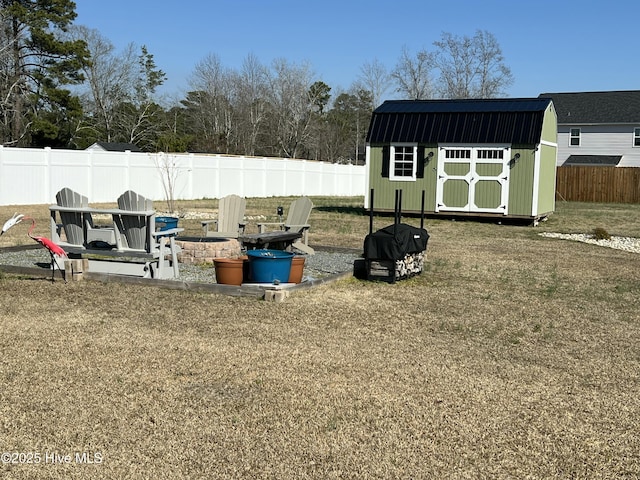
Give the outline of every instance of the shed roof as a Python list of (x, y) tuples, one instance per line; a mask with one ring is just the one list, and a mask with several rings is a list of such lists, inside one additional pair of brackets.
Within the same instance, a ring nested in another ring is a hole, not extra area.
[(136, 152), (141, 152), (142, 150), (137, 146), (135, 144), (119, 142), (96, 142), (87, 149), (101, 149), (105, 151), (123, 152), (127, 151)]
[(559, 124), (605, 124), (640, 123), (640, 90), (624, 91), (579, 92), (571, 93), (543, 93), (538, 98), (552, 98), (555, 107)]
[(518, 99), (475, 99), (453, 100), (418, 100), (412, 101), (402, 100), (386, 101), (373, 112), (367, 138), (370, 143), (410, 142), (431, 143), (498, 143), (535, 144), (540, 141), (544, 112), (552, 101), (547, 98), (522, 98)]
[(579, 165), (600, 166), (617, 166), (620, 162), (623, 156), (619, 155), (570, 155), (563, 164), (563, 166)]

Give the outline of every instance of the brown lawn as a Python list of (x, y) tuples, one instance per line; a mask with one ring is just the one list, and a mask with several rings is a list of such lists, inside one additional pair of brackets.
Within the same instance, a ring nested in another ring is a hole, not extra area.
[[(262, 479), (345, 478), (536, 478), (639, 478), (640, 472), (640, 255), (585, 244), (539, 237), (541, 231), (587, 232), (598, 226), (616, 235), (640, 236), (640, 206), (562, 203), (549, 221), (537, 227), (429, 219), (425, 223), (430, 234), (427, 267), (421, 276), (392, 285), (351, 279), (292, 294), (284, 303), (113, 283), (83, 282), (72, 283), (4, 274), (0, 280), (0, 437), (3, 451), (26, 454), (0, 466), (5, 478), (258, 478)], [(362, 198), (316, 199), (312, 219), (311, 244), (361, 247), (369, 219), (361, 210)], [(47, 206), (0, 207), (3, 220), (17, 210), (37, 216), (39, 234), (48, 235)], [(289, 199), (249, 199), (249, 215), (273, 215), (278, 204), (288, 205)], [(28, 242), (24, 225), (0, 237), (0, 246)], [(214, 201), (181, 202), (183, 211), (215, 210)], [(196, 220), (180, 222), (192, 233), (199, 232)], [(391, 222), (389, 218), (376, 218), (376, 229)], [(80, 463), (82, 453), (99, 464)]]

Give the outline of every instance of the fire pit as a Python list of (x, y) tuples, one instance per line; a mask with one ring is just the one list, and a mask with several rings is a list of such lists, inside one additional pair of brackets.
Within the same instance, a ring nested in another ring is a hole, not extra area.
[(235, 239), (208, 237), (176, 237), (175, 243), (180, 246), (181, 251), (178, 255), (178, 262), (186, 264), (199, 264), (208, 263), (213, 264), (216, 258), (229, 258), (241, 256), (241, 246), (239, 241)]

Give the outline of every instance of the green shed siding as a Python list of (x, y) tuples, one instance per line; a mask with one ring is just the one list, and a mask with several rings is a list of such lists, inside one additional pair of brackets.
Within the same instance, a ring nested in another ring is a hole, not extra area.
[(512, 162), (510, 170), (509, 193), (509, 203), (508, 214), (516, 216), (530, 216), (532, 211), (533, 197), (533, 186), (535, 166), (535, 151), (527, 147), (520, 146), (512, 148), (512, 158), (519, 154), (520, 158)]
[[(528, 137), (520, 135), (520, 143), (502, 143), (508, 150), (509, 157), (502, 163), (473, 157), (474, 171), (478, 175), (472, 174), (473, 194), (468, 180), (456, 178), (466, 176), (470, 171), (470, 164), (459, 160), (450, 161), (444, 159), (444, 148), (451, 144), (444, 140), (439, 143), (432, 143), (433, 139), (419, 142), (416, 129), (408, 127), (394, 127), (399, 135), (413, 135), (412, 140), (418, 139), (420, 156), (425, 159), (424, 178), (406, 181), (394, 181), (383, 174), (383, 150), (391, 145), (402, 141), (400, 137), (392, 140), (382, 138), (369, 144), (368, 154), (369, 172), (369, 188), (374, 189), (374, 206), (368, 205), (376, 211), (393, 211), (395, 202), (395, 190), (402, 190), (402, 210), (407, 213), (419, 213), (421, 208), (421, 194), (425, 192), (424, 212), (431, 213), (494, 216), (498, 217), (537, 218), (553, 213), (555, 206), (555, 190), (557, 138), (557, 120), (554, 105), (550, 102), (543, 111), (531, 109), (532, 118), (537, 118), (539, 123), (527, 123), (526, 115), (518, 118), (523, 128), (528, 128)], [(453, 144), (459, 146), (495, 148), (496, 142), (481, 143), (469, 138), (469, 142)], [(413, 116), (422, 114), (421, 109), (429, 109), (430, 105), (418, 104), (416, 112), (409, 112)], [(429, 113), (436, 122), (438, 108), (444, 108), (448, 105), (436, 105), (434, 112)], [(467, 114), (466, 120), (470, 122), (474, 118), (472, 114)], [(377, 136), (381, 136), (383, 131), (379, 125)], [(488, 129), (486, 136), (494, 135)], [(482, 105), (475, 103), (479, 110)], [(432, 124), (426, 122), (425, 128)], [(430, 151), (434, 156), (428, 158)], [(533, 133), (537, 127), (537, 136)], [(447, 129), (447, 135), (453, 130)], [(482, 157), (489, 159), (499, 157)], [(533, 140), (537, 143), (528, 143)]]
[(468, 204), (469, 194), (469, 186), (467, 182), (462, 180), (454, 180), (456, 179), (447, 181), (447, 187), (443, 194), (443, 199), (446, 206), (457, 208), (462, 208)]
[(477, 207), (485, 209), (494, 209), (499, 207), (501, 203), (502, 186), (496, 181), (488, 180), (490, 181), (481, 181), (476, 184), (475, 197), (475, 203)]
[(488, 164), (476, 163), (476, 172), (483, 176), (497, 176), (501, 174), (502, 170), (502, 166), (497, 164)]
[(538, 187), (538, 208), (537, 215), (552, 213), (555, 209), (556, 175), (556, 163), (557, 147), (544, 144), (540, 146), (541, 153), (540, 166), (540, 181)]
[(538, 216), (552, 213), (555, 209), (556, 176), (557, 160), (557, 117), (554, 105), (551, 103), (545, 112), (542, 134), (541, 143), (539, 147), (540, 152), (539, 175), (538, 191), (534, 193), (537, 197), (538, 201), (537, 210), (533, 214)]
[(379, 211), (393, 211), (395, 202), (395, 190), (399, 189), (403, 190), (402, 205), (403, 211), (421, 212), (422, 190), (425, 190), (425, 212), (435, 212), (435, 205), (436, 173), (435, 168), (437, 160), (437, 149), (432, 146), (425, 146), (424, 150), (425, 158), (428, 158), (429, 152), (433, 152), (433, 156), (426, 162), (424, 170), (424, 178), (418, 178), (414, 181), (395, 181), (382, 177), (383, 151), (383, 145), (370, 146), (369, 169), (369, 187), (375, 190), (374, 203), (374, 210)]
[(468, 174), (470, 170), (469, 164), (452, 164), (450, 163), (445, 166), (445, 172), (449, 175), (455, 175), (462, 176)]
[(555, 109), (552, 103), (551, 103), (544, 113), (544, 117), (542, 130), (541, 135), (541, 141), (550, 143), (557, 144), (557, 136), (558, 132), (557, 127), (557, 118)]

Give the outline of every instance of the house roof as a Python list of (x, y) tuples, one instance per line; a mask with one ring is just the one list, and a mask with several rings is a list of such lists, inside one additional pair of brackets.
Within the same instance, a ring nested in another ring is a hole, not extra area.
[(598, 166), (617, 166), (622, 159), (622, 155), (570, 155), (563, 164), (563, 166), (579, 165)]
[(370, 143), (408, 142), (433, 143), (501, 143), (534, 144), (539, 142), (544, 118), (544, 112), (552, 100), (545, 98), (521, 98), (519, 99), (475, 99), (453, 100), (418, 100), (412, 101), (400, 100), (386, 101), (373, 112), (367, 138)]
[(558, 124), (605, 124), (640, 123), (640, 90), (626, 91), (581, 92), (573, 93), (542, 93), (539, 98), (552, 98), (557, 114)]
[(98, 147), (106, 151), (113, 151), (122, 152), (126, 151), (137, 152), (141, 152), (142, 150), (134, 144), (129, 143), (117, 142), (97, 142), (89, 147), (89, 149)]

